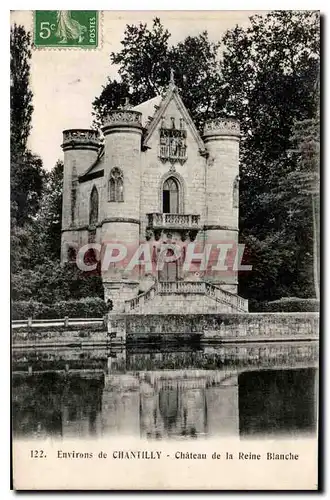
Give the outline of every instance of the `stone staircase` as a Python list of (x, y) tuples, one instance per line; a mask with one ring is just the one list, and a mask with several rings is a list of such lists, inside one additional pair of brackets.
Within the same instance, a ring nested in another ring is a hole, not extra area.
[(210, 283), (199, 281), (180, 281), (176, 282), (158, 282), (153, 284), (147, 291), (132, 299), (125, 301), (125, 313), (130, 314), (195, 314), (218, 313), (243, 313), (248, 312), (248, 301), (235, 294), (228, 292), (217, 286)]

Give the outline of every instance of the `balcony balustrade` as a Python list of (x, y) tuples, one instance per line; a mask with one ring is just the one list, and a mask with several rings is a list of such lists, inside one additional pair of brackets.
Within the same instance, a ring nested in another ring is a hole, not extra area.
[(200, 215), (188, 214), (166, 213), (149, 213), (148, 216), (148, 224), (150, 228), (165, 229), (173, 229), (196, 230), (200, 230)]
[(248, 312), (248, 300), (220, 288), (210, 283), (199, 281), (183, 281), (163, 282), (159, 281), (151, 286), (149, 290), (138, 296), (125, 302), (125, 312), (129, 313), (142, 307), (143, 308), (144, 304), (154, 298), (156, 294), (162, 295), (173, 294), (197, 294), (208, 295), (218, 301), (228, 305), (238, 312)]

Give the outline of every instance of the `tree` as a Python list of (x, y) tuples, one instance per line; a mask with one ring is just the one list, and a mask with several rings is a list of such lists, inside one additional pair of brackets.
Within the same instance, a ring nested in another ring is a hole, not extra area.
[(168, 44), (170, 34), (168, 30), (164, 29), (159, 18), (155, 18), (153, 22), (152, 30), (147, 29), (147, 24), (131, 25), (127, 25), (122, 42), (123, 49), (116, 54), (112, 53), (110, 57), (112, 64), (116, 64), (120, 66), (118, 72), (121, 77), (123, 82), (129, 86), (132, 92), (132, 97), (136, 103), (144, 101), (153, 97), (162, 90), (165, 81), (168, 80), (169, 73), (165, 74), (168, 68), (167, 58), (169, 49)]
[(61, 234), (62, 212), (63, 175), (63, 162), (58, 160), (51, 172), (47, 174), (47, 178), (39, 212), (37, 218), (41, 244), (43, 253), (48, 259), (57, 260), (59, 259), (61, 248)]
[(10, 69), (11, 83), (10, 87), (11, 111), (10, 115), (11, 121), (11, 147), (15, 146), (18, 151), (25, 151), (31, 127), (31, 120), (33, 111), (32, 100), (33, 94), (29, 87), (30, 73), (31, 45), (31, 40), (30, 33), (25, 31), (25, 27), (15, 25), (11, 28), (10, 47), (11, 56), (10, 61)]
[(75, 298), (103, 295), (102, 279), (94, 273), (84, 273), (72, 265), (60, 266), (62, 203), (63, 162), (58, 161), (49, 174), (43, 168), (41, 159), (28, 149), (27, 143), (31, 128), (31, 120), (33, 111), (32, 94), (29, 85), (30, 74), (31, 42), (30, 34), (21, 26), (14, 25), (11, 31), (11, 65), (11, 233), (11, 250), (12, 296), (14, 300), (36, 300), (50, 305), (57, 301)]
[(31, 222), (32, 223), (27, 223), (23, 226), (17, 225), (16, 223), (12, 223), (11, 232), (11, 264), (12, 280), (14, 275), (22, 270), (29, 269), (33, 269), (40, 261), (41, 256), (40, 252), (39, 233), (35, 223)]
[(10, 111), (11, 123), (10, 137), (11, 153), (11, 210), (12, 222), (22, 226), (27, 222), (31, 221), (38, 211), (45, 175), (40, 158), (32, 154), (27, 148), (27, 142), (31, 127), (31, 121), (33, 109), (32, 102), (32, 93), (29, 86), (31, 50), (31, 43), (30, 34), (25, 31), (24, 27), (15, 25), (11, 29), (10, 47), (11, 51), (10, 67), (11, 79), (11, 107)]
[(95, 273), (87, 273), (78, 269), (76, 265), (71, 264), (61, 265), (59, 260), (52, 260), (44, 257), (42, 263), (38, 263), (33, 269), (20, 269), (12, 275), (12, 297), (14, 301), (27, 300), (32, 300), (51, 305), (55, 302), (86, 297), (103, 297), (104, 292), (101, 277)]
[[(223, 41), (225, 46), (222, 64), (222, 92), (216, 107), (220, 113), (235, 115), (240, 121), (242, 133), (240, 160), (240, 218), (241, 240), (247, 244), (253, 239), (253, 248), (263, 247), (266, 242), (277, 241), (278, 248), (259, 254), (260, 261), (255, 263), (255, 270), (242, 278), (241, 289), (246, 296), (251, 296), (251, 290), (255, 290), (252, 296), (278, 298), (278, 294), (308, 296), (312, 293), (311, 266), (312, 222), (312, 211), (306, 207), (294, 208), (292, 199), (296, 190), (291, 182), (291, 191), (284, 188), (284, 183), (299, 169), (297, 157), (292, 150), (292, 136), (296, 122), (314, 119), (316, 111), (314, 95), (315, 83), (318, 79), (319, 41), (319, 14), (314, 12), (276, 11), (263, 16), (252, 16), (250, 27), (244, 29), (236, 27), (225, 34)], [(271, 270), (275, 280), (272, 285), (258, 283), (261, 288), (258, 293), (254, 283), (260, 269), (271, 265), (277, 269)]]
[(21, 151), (17, 152), (12, 150), (11, 159), (11, 210), (12, 222), (22, 226), (33, 219), (38, 212), (43, 191), (46, 175), (42, 165), (42, 160), (37, 156), (28, 151)]
[[(289, 201), (291, 205), (295, 206), (296, 213), (300, 211), (304, 217), (307, 225), (312, 226), (313, 258), (313, 275), (315, 294), (316, 298), (319, 299), (319, 162), (320, 158), (319, 125), (319, 119), (315, 119), (305, 120), (296, 122), (293, 131), (292, 143), (295, 147), (294, 152), (297, 158), (297, 170), (291, 172), (284, 181), (284, 192), (290, 191), (291, 195)], [(308, 212), (309, 218), (305, 217)], [(309, 216), (312, 211), (312, 217)]]
[(219, 44), (210, 41), (206, 31), (195, 37), (189, 37), (175, 46), (169, 46), (170, 32), (164, 28), (159, 18), (154, 18), (152, 29), (148, 29), (147, 24), (127, 25), (122, 42), (122, 50), (117, 53), (111, 53), (110, 58), (111, 63), (119, 66), (120, 82), (109, 79), (99, 96), (93, 102), (94, 114), (97, 124), (101, 123), (107, 112), (119, 106), (123, 106), (128, 96), (132, 106), (164, 93), (168, 85), (170, 77), (170, 69), (174, 70), (176, 84), (185, 103), (198, 127), (202, 130), (205, 120), (212, 115), (220, 88), (219, 59)]
[(94, 112), (92, 113), (95, 118), (93, 125), (97, 127), (101, 126), (103, 120), (106, 116), (109, 111), (120, 108), (124, 106), (127, 98), (129, 98), (129, 87), (126, 83), (113, 80), (109, 77), (106, 85), (102, 87), (102, 91), (99, 97), (96, 97), (93, 103)]

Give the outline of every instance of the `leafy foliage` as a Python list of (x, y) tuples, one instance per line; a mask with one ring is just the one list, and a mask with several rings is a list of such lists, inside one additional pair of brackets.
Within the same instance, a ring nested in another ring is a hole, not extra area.
[(34, 155), (29, 151), (15, 151), (15, 148), (12, 148), (11, 161), (11, 210), (12, 222), (22, 227), (26, 223), (30, 223), (38, 212), (43, 192), (46, 175), (42, 165), (42, 160), (38, 157)]
[(34, 319), (48, 319), (69, 317), (70, 318), (80, 318), (103, 317), (107, 311), (106, 305), (103, 299), (96, 297), (88, 297), (88, 298), (64, 300), (48, 304), (34, 300), (22, 301), (13, 302), (13, 320), (25, 320), (30, 317)]
[[(301, 190), (299, 157), (292, 147), (292, 138), (297, 124), (317, 119), (316, 93), (319, 69), (319, 16), (316, 12), (276, 11), (263, 16), (252, 16), (250, 28), (244, 29), (237, 27), (227, 32), (223, 39), (225, 47), (221, 68), (222, 74), (222, 91), (218, 106), (219, 111), (235, 115), (240, 121), (242, 133), (240, 157), (240, 217), (241, 241), (249, 245), (253, 244), (251, 248), (254, 271), (248, 275), (242, 276), (240, 290), (243, 295), (256, 300), (266, 297), (275, 299), (281, 296), (297, 294), (303, 297), (313, 295), (313, 222), (311, 202), (306, 197), (296, 196)], [(267, 269), (268, 278), (261, 278)], [(318, 155), (315, 155), (315, 163), (319, 161)]]
[(94, 122), (94, 126), (99, 127), (101, 126), (103, 120), (106, 116), (108, 112), (114, 109), (120, 108), (124, 106), (126, 99), (129, 95), (129, 88), (127, 84), (122, 82), (118, 82), (115, 80), (113, 80), (109, 77), (105, 86), (103, 86), (103, 89), (99, 97), (95, 98), (93, 105), (94, 108), (93, 115), (95, 118)]
[(47, 304), (51, 304), (63, 300), (76, 299), (88, 297), (103, 297), (103, 289), (101, 277), (95, 273), (89, 273), (83, 272), (74, 264), (61, 265), (59, 261), (45, 260), (35, 265), (33, 269), (20, 269), (12, 275), (12, 297), (14, 301), (23, 300), (35, 300)]
[(31, 127), (31, 121), (33, 109), (32, 102), (33, 94), (29, 87), (31, 50), (31, 34), (26, 32), (23, 26), (14, 25), (11, 29), (10, 38), (10, 51), (11, 55), (10, 62), (10, 70), (11, 82), (10, 89), (11, 111), (10, 115), (11, 121), (11, 135), (12, 145), (15, 145), (18, 150), (25, 151)]
[(39, 212), (37, 218), (38, 229), (40, 236), (40, 243), (42, 246), (42, 252), (50, 258), (54, 260), (58, 260), (61, 250), (61, 235), (62, 213), (63, 170), (63, 162), (58, 160), (55, 166), (47, 175), (44, 191)]
[(33, 95), (29, 85), (30, 74), (31, 42), (30, 34), (25, 31), (24, 27), (15, 25), (11, 28), (10, 39), (10, 48), (11, 52), (10, 65), (11, 87), (10, 102), (11, 106), (10, 111), (11, 126), (10, 133), (11, 159), (11, 215), (14, 223), (23, 226), (26, 222), (30, 222), (38, 211), (43, 188), (45, 175), (40, 158), (32, 154), (27, 148), (27, 142), (31, 127), (31, 121), (33, 109), (32, 100)]
[(103, 297), (103, 290), (101, 278), (94, 274), (83, 273), (73, 265), (61, 266), (59, 261), (61, 240), (63, 162), (58, 161), (51, 172), (45, 172), (41, 160), (27, 149), (27, 140), (31, 129), (32, 103), (32, 93), (29, 86), (31, 49), (31, 37), (22, 26), (14, 25), (11, 31), (11, 247), (12, 297), (14, 301), (33, 301), (50, 306), (61, 301), (91, 297)]
[(127, 25), (122, 42), (122, 51), (110, 54), (110, 62), (119, 66), (118, 72), (121, 78), (120, 82), (109, 80), (93, 103), (94, 115), (99, 126), (108, 111), (124, 104), (127, 97), (133, 106), (163, 93), (168, 86), (171, 67), (174, 71), (176, 84), (184, 101), (197, 125), (202, 129), (204, 121), (212, 115), (220, 88), (220, 74), (219, 43), (210, 42), (206, 31), (195, 37), (190, 36), (175, 46), (169, 46), (170, 36), (169, 31), (163, 27), (159, 18), (155, 18), (151, 30), (146, 24), (132, 25)]

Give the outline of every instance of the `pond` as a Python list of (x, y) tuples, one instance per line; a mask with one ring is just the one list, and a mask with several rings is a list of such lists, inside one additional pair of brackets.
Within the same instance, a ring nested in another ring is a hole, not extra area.
[(12, 410), (14, 438), (76, 438), (118, 436), (138, 436), (153, 439), (203, 439), (219, 436), (235, 436), (241, 438), (260, 437), (314, 435), (316, 429), (318, 369), (318, 342), (278, 342), (266, 344), (206, 346), (197, 345), (175, 346), (150, 346), (125, 348), (87, 349), (52, 349), (44, 350), (18, 349), (13, 352)]

